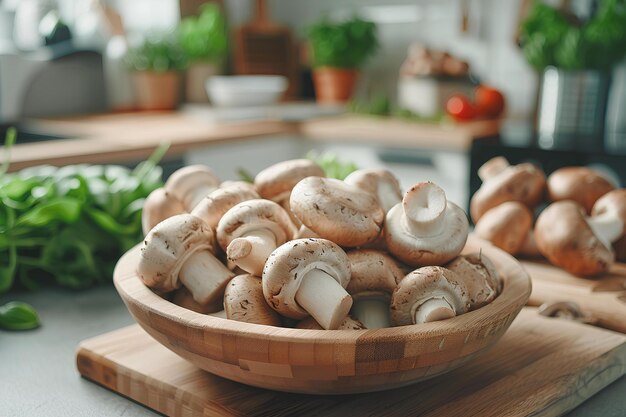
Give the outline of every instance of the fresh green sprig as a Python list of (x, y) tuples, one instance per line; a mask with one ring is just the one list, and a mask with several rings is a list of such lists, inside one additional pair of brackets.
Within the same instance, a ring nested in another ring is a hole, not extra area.
[(202, 6), (200, 13), (197, 17), (188, 17), (182, 20), (178, 29), (178, 38), (182, 48), (190, 61), (203, 61), (212, 62), (216, 64), (221, 64), (226, 60), (228, 49), (228, 37), (225, 19), (219, 6), (215, 4), (209, 3)]
[(346, 162), (339, 159), (336, 154), (330, 152), (320, 153), (312, 150), (307, 153), (306, 158), (316, 162), (324, 171), (326, 176), (330, 178), (334, 178), (342, 180), (346, 178), (351, 173), (359, 169), (355, 163), (351, 162)]
[(0, 307), (0, 329), (11, 330), (28, 330), (36, 328), (40, 326), (40, 320), (38, 315), (34, 308), (28, 304), (17, 301), (12, 301)]

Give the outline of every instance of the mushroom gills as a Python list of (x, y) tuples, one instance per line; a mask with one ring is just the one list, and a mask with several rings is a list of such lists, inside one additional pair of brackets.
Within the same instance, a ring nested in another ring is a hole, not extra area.
[(456, 311), (450, 302), (447, 300), (445, 295), (433, 295), (432, 296), (420, 303), (415, 304), (412, 309), (412, 314), (414, 323), (417, 324), (442, 320), (454, 317), (456, 316)]
[(371, 329), (384, 328), (391, 327), (389, 308), (390, 296), (377, 292), (373, 292), (369, 293), (360, 293), (354, 297), (353, 305), (351, 311), (351, 315), (362, 323), (366, 328)]
[(299, 288), (295, 296), (296, 302), (305, 310), (325, 329), (337, 329), (348, 314), (352, 305), (352, 298), (338, 282), (331, 276), (320, 269), (313, 268), (303, 277)]
[(586, 219), (589, 226), (595, 235), (607, 248), (611, 248), (611, 244), (622, 236), (625, 225), (616, 212), (612, 211), (608, 211), (606, 212)]
[(183, 264), (179, 273), (179, 279), (183, 284), (193, 295), (194, 300), (201, 304), (205, 304), (213, 301), (217, 298), (223, 296), (223, 290), (228, 281), (234, 276), (234, 273), (227, 268), (216, 258), (208, 251), (203, 250), (193, 253)]
[(227, 259), (233, 262), (242, 269), (253, 275), (260, 277), (262, 274), (264, 265), (270, 255), (276, 248), (276, 236), (270, 231), (266, 229), (256, 229), (248, 232), (232, 241), (227, 248)]

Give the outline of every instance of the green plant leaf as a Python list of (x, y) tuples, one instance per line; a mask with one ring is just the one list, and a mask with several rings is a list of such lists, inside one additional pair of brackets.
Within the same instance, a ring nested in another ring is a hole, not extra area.
[(15, 225), (21, 226), (42, 227), (56, 221), (60, 221), (66, 223), (72, 223), (77, 221), (81, 212), (82, 203), (74, 198), (65, 197), (56, 199), (35, 207), (18, 218)]
[(12, 301), (0, 307), (0, 328), (10, 330), (29, 330), (40, 326), (40, 320), (38, 314), (32, 306), (26, 303), (17, 301)]

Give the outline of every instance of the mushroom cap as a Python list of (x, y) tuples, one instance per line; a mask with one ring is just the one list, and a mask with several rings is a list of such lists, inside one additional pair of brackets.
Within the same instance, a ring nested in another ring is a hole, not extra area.
[(322, 168), (313, 161), (306, 159), (295, 159), (281, 162), (273, 165), (259, 172), (255, 178), (255, 186), (259, 194), (264, 198), (279, 201), (288, 198), (291, 191), (298, 182), (303, 179), (310, 176), (324, 177), (325, 174)]
[(224, 298), (224, 309), (228, 319), (244, 322), (275, 326), (282, 326), (280, 317), (267, 303), (263, 294), (261, 279), (252, 275), (246, 274), (235, 276), (230, 280), (225, 289)]
[(182, 266), (191, 255), (198, 251), (206, 250), (213, 251), (213, 231), (199, 218), (190, 214), (179, 214), (163, 221), (154, 227), (145, 238), (141, 251), (141, 256), (137, 268), (137, 273), (147, 286), (156, 290), (167, 292), (175, 289), (180, 286), (178, 275)]
[(391, 294), (405, 275), (394, 259), (382, 251), (367, 249), (349, 251), (347, 255), (350, 263), (351, 277), (348, 285), (345, 290), (353, 296), (360, 293), (374, 293), (381, 292)]
[(346, 253), (335, 243), (325, 239), (308, 238), (288, 241), (276, 249), (269, 257), (265, 265), (262, 276), (263, 292), (267, 301), (276, 310), (284, 316), (296, 319), (303, 319), (310, 314), (296, 303), (295, 297), (303, 278), (310, 270), (317, 269), (325, 272), (338, 282), (345, 289), (350, 280), (350, 264)]
[(602, 196), (615, 188), (608, 180), (596, 171), (587, 167), (564, 167), (553, 172), (548, 178), (547, 183), (549, 200), (553, 202), (565, 200), (573, 200), (582, 206), (587, 214), (591, 213), (594, 203)]
[(515, 254), (519, 252), (532, 229), (533, 223), (533, 215), (528, 207), (516, 201), (509, 201), (501, 204), (485, 212), (475, 226), (475, 232), (477, 236), (490, 242), (510, 254)]
[(574, 274), (584, 276), (598, 274), (607, 271), (609, 267), (614, 261), (614, 254), (612, 250), (604, 245), (595, 235), (585, 219), (585, 212), (582, 206), (572, 201), (567, 200), (553, 203), (540, 214), (537, 220), (534, 234), (540, 252), (552, 263)]
[(468, 296), (470, 300), (469, 310), (474, 310), (483, 306), (494, 300), (501, 290), (501, 283), (498, 272), (489, 258), (481, 253), (473, 253), (467, 255), (458, 257), (445, 266), (447, 268), (456, 273), (458, 277), (466, 286), (468, 290)]
[(471, 216), (474, 222), (478, 221), (486, 211), (503, 203), (509, 201), (517, 201), (533, 209), (542, 200), (546, 183), (544, 174), (540, 169), (529, 163), (523, 163), (517, 165), (508, 167), (484, 182), (472, 198), (470, 204), (470, 210)]
[(178, 214), (182, 214), (186, 212), (185, 208), (182, 203), (163, 188), (157, 188), (151, 192), (145, 200), (142, 212), (142, 229), (145, 236), (155, 225), (168, 218)]
[(270, 230), (274, 234), (277, 244), (290, 240), (295, 234), (297, 230), (291, 221), (286, 211), (279, 205), (273, 201), (260, 199), (252, 199), (237, 204), (227, 211), (220, 220), (217, 227), (217, 240), (223, 250), (226, 250), (231, 241), (248, 233), (260, 229)]
[(258, 195), (258, 194), (255, 187), (253, 183), (248, 182), (239, 180), (226, 180), (228, 181), (223, 181), (219, 186), (220, 189), (225, 189), (238, 188), (253, 192)]
[(165, 184), (164, 188), (183, 203), (187, 211), (192, 211), (196, 197), (194, 191), (198, 189), (215, 189), (219, 187), (220, 181), (213, 171), (206, 166), (198, 164), (199, 165), (192, 165), (181, 168), (174, 172), (168, 179)]
[(392, 294), (390, 308), (390, 314), (391, 322), (396, 326), (414, 324), (414, 318), (415, 312), (419, 306), (429, 299), (436, 298), (444, 298), (453, 308), (457, 315), (467, 312), (470, 304), (467, 287), (459, 278), (456, 273), (446, 268), (438, 266), (426, 266), (409, 273), (398, 285)]
[[(347, 316), (344, 320), (336, 330), (362, 330), (366, 328), (360, 321)], [(313, 317), (309, 317), (297, 323), (296, 328), (301, 329), (323, 330), (323, 328)]]
[[(396, 205), (387, 213), (384, 230), (384, 235), (388, 250), (393, 256), (405, 263), (412, 266), (443, 265), (458, 255), (466, 244), (469, 228), (468, 220), (464, 211), (457, 205), (445, 199), (445, 193), (435, 184), (427, 182), (415, 184), (405, 195), (402, 203)], [(407, 213), (423, 221), (434, 221), (434, 216), (441, 216), (440, 231), (433, 235), (422, 236), (415, 233), (411, 230), (410, 221), (407, 217)], [(415, 191), (422, 189), (421, 196), (416, 197)]]
[[(605, 194), (596, 201), (591, 212), (592, 216), (602, 215), (603, 214), (610, 211), (614, 211), (626, 226), (626, 189), (616, 189)], [(626, 261), (626, 232), (622, 237), (613, 243), (613, 247), (615, 251), (616, 258), (621, 261)]]
[(355, 187), (336, 179), (317, 177), (309, 177), (300, 181), (292, 190), (290, 201), (291, 210), (303, 224), (324, 239), (328, 239), (342, 246), (355, 247), (374, 241), (381, 231), (384, 218), (384, 213), (374, 196)]
[(260, 198), (257, 192), (253, 189), (247, 189), (236, 186), (231, 186), (227, 188), (219, 188), (213, 191), (200, 201), (194, 208), (191, 213), (201, 218), (214, 230), (215, 230), (220, 220), (226, 212), (236, 205), (244, 201)]
[(398, 179), (388, 170), (380, 169), (360, 169), (349, 174), (343, 181), (349, 184), (353, 185), (375, 196), (380, 206), (386, 213), (389, 209), (402, 200), (402, 193)]

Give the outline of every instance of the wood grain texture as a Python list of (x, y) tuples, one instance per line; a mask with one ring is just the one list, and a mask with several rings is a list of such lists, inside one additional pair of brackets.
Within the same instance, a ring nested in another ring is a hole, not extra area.
[(461, 151), (469, 151), (472, 143), (475, 139), (499, 136), (500, 120), (483, 120), (454, 124), (419, 123), (384, 117), (347, 115), (342, 117), (322, 118), (314, 119), (302, 122), (299, 130), (308, 137), (314, 140), (335, 142), (339, 139), (345, 141), (363, 143), (372, 143), (389, 147), (401, 147)]
[(584, 314), (590, 316), (596, 325), (620, 332), (626, 333), (626, 264), (615, 264), (607, 274), (593, 278), (585, 278), (577, 277), (545, 261), (537, 260), (522, 260), (521, 263), (532, 278), (533, 284), (532, 292), (528, 305), (538, 306), (544, 303), (570, 301), (578, 304)]
[(288, 416), (344, 416), (348, 415), (409, 416), (419, 415), (430, 416), (557, 416), (575, 407), (626, 372), (626, 336), (566, 320), (545, 318), (538, 315), (535, 309), (526, 307), (515, 320), (507, 333), (484, 355), (445, 375), (393, 391), (345, 396), (318, 396), (282, 393), (242, 385), (205, 372), (179, 357), (154, 340), (139, 327), (135, 325), (87, 340), (80, 344), (77, 356), (77, 365), (81, 375), (168, 416)]
[(503, 291), (492, 303), (475, 311), (448, 320), (418, 325), (359, 331), (334, 331), (282, 328), (238, 322), (200, 314), (175, 305), (153, 293), (134, 273), (139, 257), (139, 247), (134, 248), (121, 258), (114, 273), (115, 286), (133, 316), (144, 329), (159, 342), (200, 368), (232, 380), (260, 387), (292, 392), (337, 394), (373, 391), (403, 386), (447, 372), (461, 365), (493, 345), (504, 333), (527, 300), (531, 290), (529, 277), (514, 258), (484, 241), (470, 239), (464, 252), (482, 252), (494, 262), (503, 280)]

